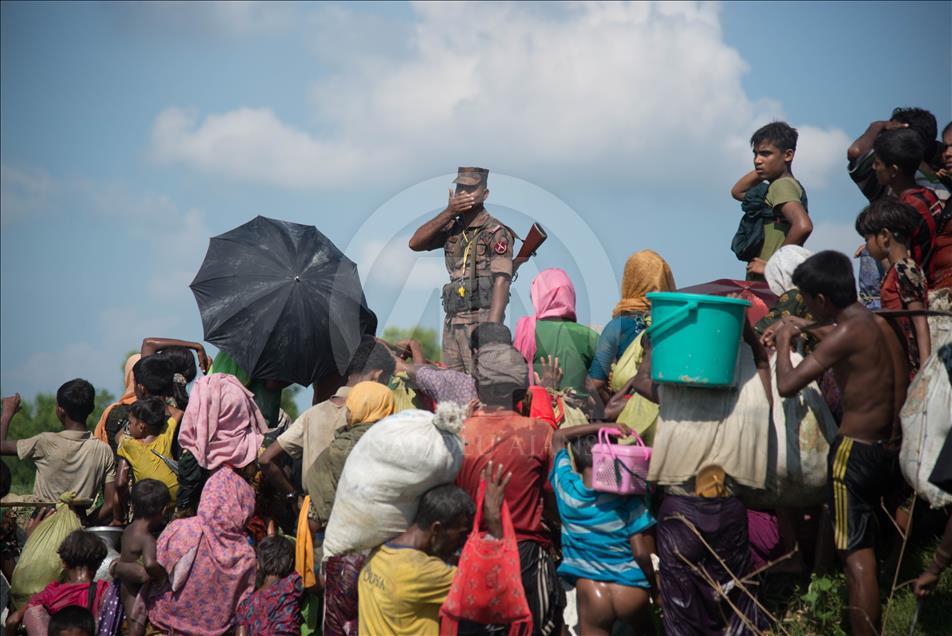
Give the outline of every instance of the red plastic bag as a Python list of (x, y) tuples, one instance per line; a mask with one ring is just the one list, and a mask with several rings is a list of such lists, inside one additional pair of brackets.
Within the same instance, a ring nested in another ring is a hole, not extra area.
[(462, 550), (458, 569), (448, 596), (440, 610), (441, 622), (440, 636), (451, 636), (457, 633), (460, 621), (465, 620), (488, 625), (511, 625), (510, 636), (532, 633), (533, 623), (521, 578), (521, 567), (515, 533), (507, 503), (503, 502), (502, 507), (503, 538), (498, 540), (478, 531), (482, 517), (486, 486), (485, 479), (480, 485), (476, 502), (477, 510), (472, 534)]

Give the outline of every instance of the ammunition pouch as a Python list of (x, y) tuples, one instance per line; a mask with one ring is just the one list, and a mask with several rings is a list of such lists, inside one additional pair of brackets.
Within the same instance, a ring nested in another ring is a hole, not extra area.
[[(492, 300), (493, 284), (494, 280), (492, 276), (481, 276), (474, 279), (468, 277), (452, 281), (444, 286), (442, 292), (442, 302), (445, 313), (450, 316), (465, 312), (488, 309), (492, 306)], [(460, 288), (464, 290), (460, 295)]]

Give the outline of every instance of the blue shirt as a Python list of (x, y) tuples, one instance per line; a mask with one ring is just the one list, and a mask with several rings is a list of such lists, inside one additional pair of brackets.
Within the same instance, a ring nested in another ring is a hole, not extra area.
[(629, 537), (644, 531), (656, 524), (642, 496), (623, 496), (597, 492), (585, 486), (581, 476), (572, 467), (567, 450), (557, 452), (550, 477), (556, 497), (562, 525), (562, 548), (563, 560), (558, 569), (558, 574), (573, 582), (579, 578), (608, 582), (634, 587), (649, 588), (649, 582), (633, 557)]
[(605, 327), (599, 336), (593, 360), (590, 366), (589, 375), (593, 380), (607, 381), (611, 370), (611, 365), (620, 358), (623, 353), (646, 327), (643, 314), (628, 314), (613, 318)]

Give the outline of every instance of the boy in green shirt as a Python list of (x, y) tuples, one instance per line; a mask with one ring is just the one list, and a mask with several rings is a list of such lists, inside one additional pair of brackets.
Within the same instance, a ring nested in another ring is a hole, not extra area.
[(766, 262), (783, 245), (803, 245), (811, 233), (813, 226), (807, 212), (807, 200), (804, 188), (793, 176), (792, 167), (798, 136), (797, 131), (785, 122), (773, 122), (758, 129), (750, 138), (754, 157), (754, 170), (742, 177), (731, 190), (732, 197), (742, 202), (749, 189), (766, 180), (769, 184), (763, 203), (774, 213), (774, 221), (765, 221), (763, 225), (764, 238), (759, 254), (747, 264), (747, 278), (753, 280), (763, 280), (763, 273)]

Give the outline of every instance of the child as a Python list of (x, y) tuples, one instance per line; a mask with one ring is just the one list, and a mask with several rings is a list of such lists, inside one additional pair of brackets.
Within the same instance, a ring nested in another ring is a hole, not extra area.
[(98, 614), (104, 592), (108, 586), (107, 581), (94, 581), (95, 574), (107, 555), (107, 547), (95, 534), (78, 529), (68, 535), (61, 544), (58, 551), (63, 567), (63, 582), (55, 581), (46, 586), (42, 591), (32, 596), (27, 604), (9, 616), (6, 623), (7, 633), (16, 634), (21, 622), (26, 622), (29, 633), (40, 633), (46, 629), (51, 615), (66, 607), (76, 605), (89, 609), (94, 616)]
[(168, 417), (165, 402), (160, 397), (147, 397), (137, 401), (129, 407), (129, 419), (128, 432), (117, 435), (118, 476), (117, 481), (117, 489), (120, 495), (120, 513), (125, 515), (127, 495), (130, 481), (129, 474), (131, 468), (133, 480), (155, 479), (163, 483), (167, 488), (174, 502), (178, 488), (178, 481), (176, 475), (166, 462), (172, 458), (172, 447), (177, 424), (174, 418)]
[(96, 626), (94, 618), (88, 609), (77, 606), (69, 606), (51, 615), (47, 632), (47, 636), (96, 636)]
[(108, 445), (93, 437), (86, 426), (86, 421), (95, 407), (95, 390), (89, 382), (81, 379), (74, 379), (62, 385), (56, 393), (56, 416), (64, 430), (42, 432), (28, 439), (12, 440), (7, 437), (10, 421), (20, 408), (19, 394), (4, 399), (0, 428), (0, 455), (15, 455), (21, 460), (31, 460), (37, 470), (32, 494), (40, 501), (55, 502), (66, 492), (75, 492), (78, 499), (95, 500), (102, 492), (104, 504), (90, 520), (100, 524), (109, 524), (113, 518), (115, 464), (112, 452)]
[[(926, 276), (914, 259), (910, 257), (910, 239), (918, 222), (918, 216), (913, 208), (892, 197), (881, 197), (861, 212), (855, 223), (856, 230), (865, 239), (867, 252), (877, 260), (887, 260), (890, 267), (881, 284), (880, 295), (883, 310), (922, 310), (927, 308)], [(906, 336), (911, 378), (922, 364), (931, 352), (929, 326), (925, 316), (914, 316), (910, 318), (899, 318), (898, 323)], [(878, 155), (875, 163), (881, 162)]]
[(239, 604), (236, 612), (237, 630), (236, 636), (250, 636), (256, 634), (268, 634), (276, 636), (295, 636), (300, 633), (302, 621), (301, 605), (303, 590), (302, 578), (294, 570), (295, 552), (292, 543), (283, 536), (269, 536), (262, 540), (257, 549), (257, 590)]
[(748, 278), (761, 280), (767, 260), (783, 245), (803, 245), (811, 233), (813, 227), (807, 212), (807, 199), (804, 187), (793, 177), (792, 168), (798, 137), (797, 131), (784, 122), (773, 122), (758, 129), (750, 139), (754, 157), (754, 170), (740, 179), (731, 190), (732, 197), (743, 202), (747, 192), (765, 180), (769, 183), (763, 202), (774, 214), (774, 222), (764, 222), (763, 228), (764, 238), (759, 254), (747, 266)]
[(881, 499), (902, 480), (898, 472), (898, 451), (895, 442), (899, 433), (899, 412), (906, 397), (908, 374), (900, 340), (884, 319), (873, 314), (858, 302), (851, 260), (846, 255), (825, 250), (809, 258), (794, 271), (793, 282), (800, 290), (809, 311), (816, 320), (831, 325), (822, 329), (820, 343), (797, 367), (793, 367), (790, 357), (794, 339), (800, 337), (809, 324), (805, 320), (789, 317), (769, 329), (764, 337), (766, 345), (775, 343), (777, 351), (776, 376), (778, 393), (784, 397), (791, 397), (832, 367), (842, 395), (843, 418), (829, 453), (828, 468), (828, 505), (833, 517), (835, 548), (845, 564), (852, 632), (856, 636), (878, 633), (881, 609), (877, 579), (877, 564), (874, 546)]
[(912, 231), (908, 234), (910, 256), (925, 271), (930, 288), (935, 288), (939, 282), (937, 262), (947, 260), (947, 254), (938, 254), (937, 241), (947, 246), (952, 240), (952, 223), (944, 222), (942, 205), (934, 190), (919, 185), (916, 180), (916, 173), (923, 157), (923, 145), (918, 133), (910, 129), (885, 130), (876, 139), (873, 145), (875, 153), (873, 168), (878, 183), (888, 188), (901, 202), (910, 206), (916, 214)]
[[(126, 619), (126, 633), (135, 636), (145, 633), (147, 614), (144, 601), (149, 583), (153, 582), (160, 583), (167, 578), (167, 571), (156, 561), (156, 540), (166, 523), (171, 501), (169, 489), (160, 481), (153, 479), (143, 479), (136, 482), (132, 489), (134, 520), (123, 532), (121, 543), (122, 549), (121, 556), (111, 568), (113, 575), (121, 581), (121, 597)], [(142, 565), (131, 569), (126, 565)]]
[[(597, 493), (592, 488), (592, 447), (601, 424), (558, 430), (553, 437), (552, 448), (556, 455), (550, 477), (557, 500), (562, 526), (562, 549), (564, 559), (558, 568), (558, 575), (575, 583), (578, 594), (578, 606), (581, 634), (610, 634), (615, 621), (629, 624), (639, 630), (650, 630), (649, 591), (653, 586), (654, 574), (649, 555), (655, 550), (654, 537), (647, 532), (655, 523), (643, 496), (628, 497)], [(570, 441), (579, 473), (573, 469), (565, 445)]]

